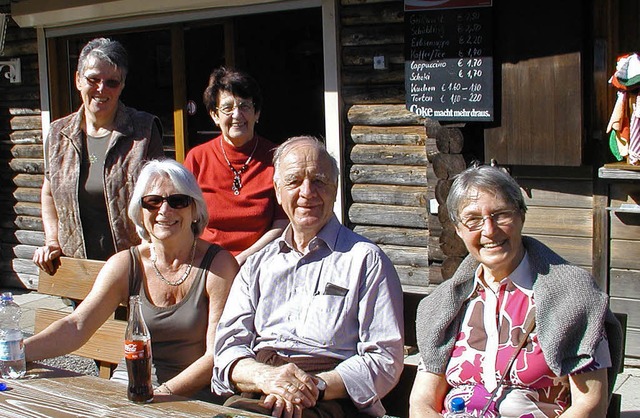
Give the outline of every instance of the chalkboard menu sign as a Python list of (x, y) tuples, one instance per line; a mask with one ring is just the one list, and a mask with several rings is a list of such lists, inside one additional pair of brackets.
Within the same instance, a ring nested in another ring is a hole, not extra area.
[(492, 50), (492, 7), (475, 7), (440, 10), (405, 11), (405, 25), (406, 29), (405, 44), (405, 80), (407, 109), (421, 116), (444, 121), (493, 121), (493, 73)]

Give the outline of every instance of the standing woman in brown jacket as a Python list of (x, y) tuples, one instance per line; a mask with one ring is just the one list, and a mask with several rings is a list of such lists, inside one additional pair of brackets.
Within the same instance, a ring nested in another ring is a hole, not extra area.
[(138, 174), (145, 161), (163, 156), (162, 143), (162, 129), (158, 117), (125, 106), (119, 99), (124, 87), (128, 69), (127, 52), (119, 42), (99, 37), (86, 44), (80, 53), (75, 81), (83, 102), (78, 111), (53, 122), (44, 144), (45, 162), (45, 178), (41, 194), (42, 214), (45, 236), (45, 245), (37, 249), (33, 257), (35, 264), (50, 274), (55, 273), (58, 256), (64, 256), (105, 260), (118, 251), (126, 249), (140, 242), (133, 224), (126, 216), (126, 209)]

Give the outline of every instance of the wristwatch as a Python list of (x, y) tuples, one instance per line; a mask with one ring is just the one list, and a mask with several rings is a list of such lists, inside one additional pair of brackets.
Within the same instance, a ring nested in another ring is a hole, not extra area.
[(319, 391), (319, 393), (317, 401), (322, 401), (324, 397), (326, 388), (327, 388), (327, 383), (321, 378), (317, 376), (315, 377), (318, 379), (318, 383), (316, 385)]

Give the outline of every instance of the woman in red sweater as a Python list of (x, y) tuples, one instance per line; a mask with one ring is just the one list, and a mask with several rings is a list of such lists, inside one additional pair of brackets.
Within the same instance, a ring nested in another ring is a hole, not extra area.
[(215, 124), (221, 129), (221, 135), (190, 150), (183, 164), (195, 175), (203, 192), (210, 215), (209, 222), (202, 236), (204, 240), (220, 245), (232, 253), (240, 265), (252, 254), (281, 234), (288, 221), (285, 214), (277, 203), (273, 186), (273, 150), (277, 145), (255, 133), (255, 125), (259, 120), (262, 101), (260, 89), (256, 81), (247, 74), (222, 67), (212, 72), (203, 96), (204, 103)]

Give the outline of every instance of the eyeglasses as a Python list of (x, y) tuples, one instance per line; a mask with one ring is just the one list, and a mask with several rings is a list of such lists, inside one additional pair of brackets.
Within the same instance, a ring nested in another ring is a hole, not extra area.
[(151, 195), (147, 195), (141, 198), (141, 204), (143, 208), (150, 211), (157, 210), (161, 207), (164, 201), (168, 203), (171, 208), (176, 209), (180, 209), (188, 207), (192, 202), (192, 197), (182, 194), (174, 194), (169, 196)]
[(102, 79), (94, 77), (88, 77), (83, 75), (83, 77), (91, 87), (98, 87), (101, 82), (105, 87), (113, 89), (117, 88), (123, 83), (119, 80), (113, 79)]
[(483, 228), (486, 220), (490, 219), (494, 222), (499, 226), (504, 226), (508, 225), (512, 223), (518, 210), (512, 209), (514, 210), (507, 210), (494, 213), (484, 216), (474, 216), (466, 218), (461, 220), (461, 223), (470, 231), (477, 231)]
[(225, 104), (221, 106), (216, 108), (218, 110), (222, 113), (228, 116), (232, 115), (234, 110), (237, 109), (242, 113), (247, 113), (254, 110), (254, 102), (244, 101), (246, 102), (242, 102), (230, 104)]

